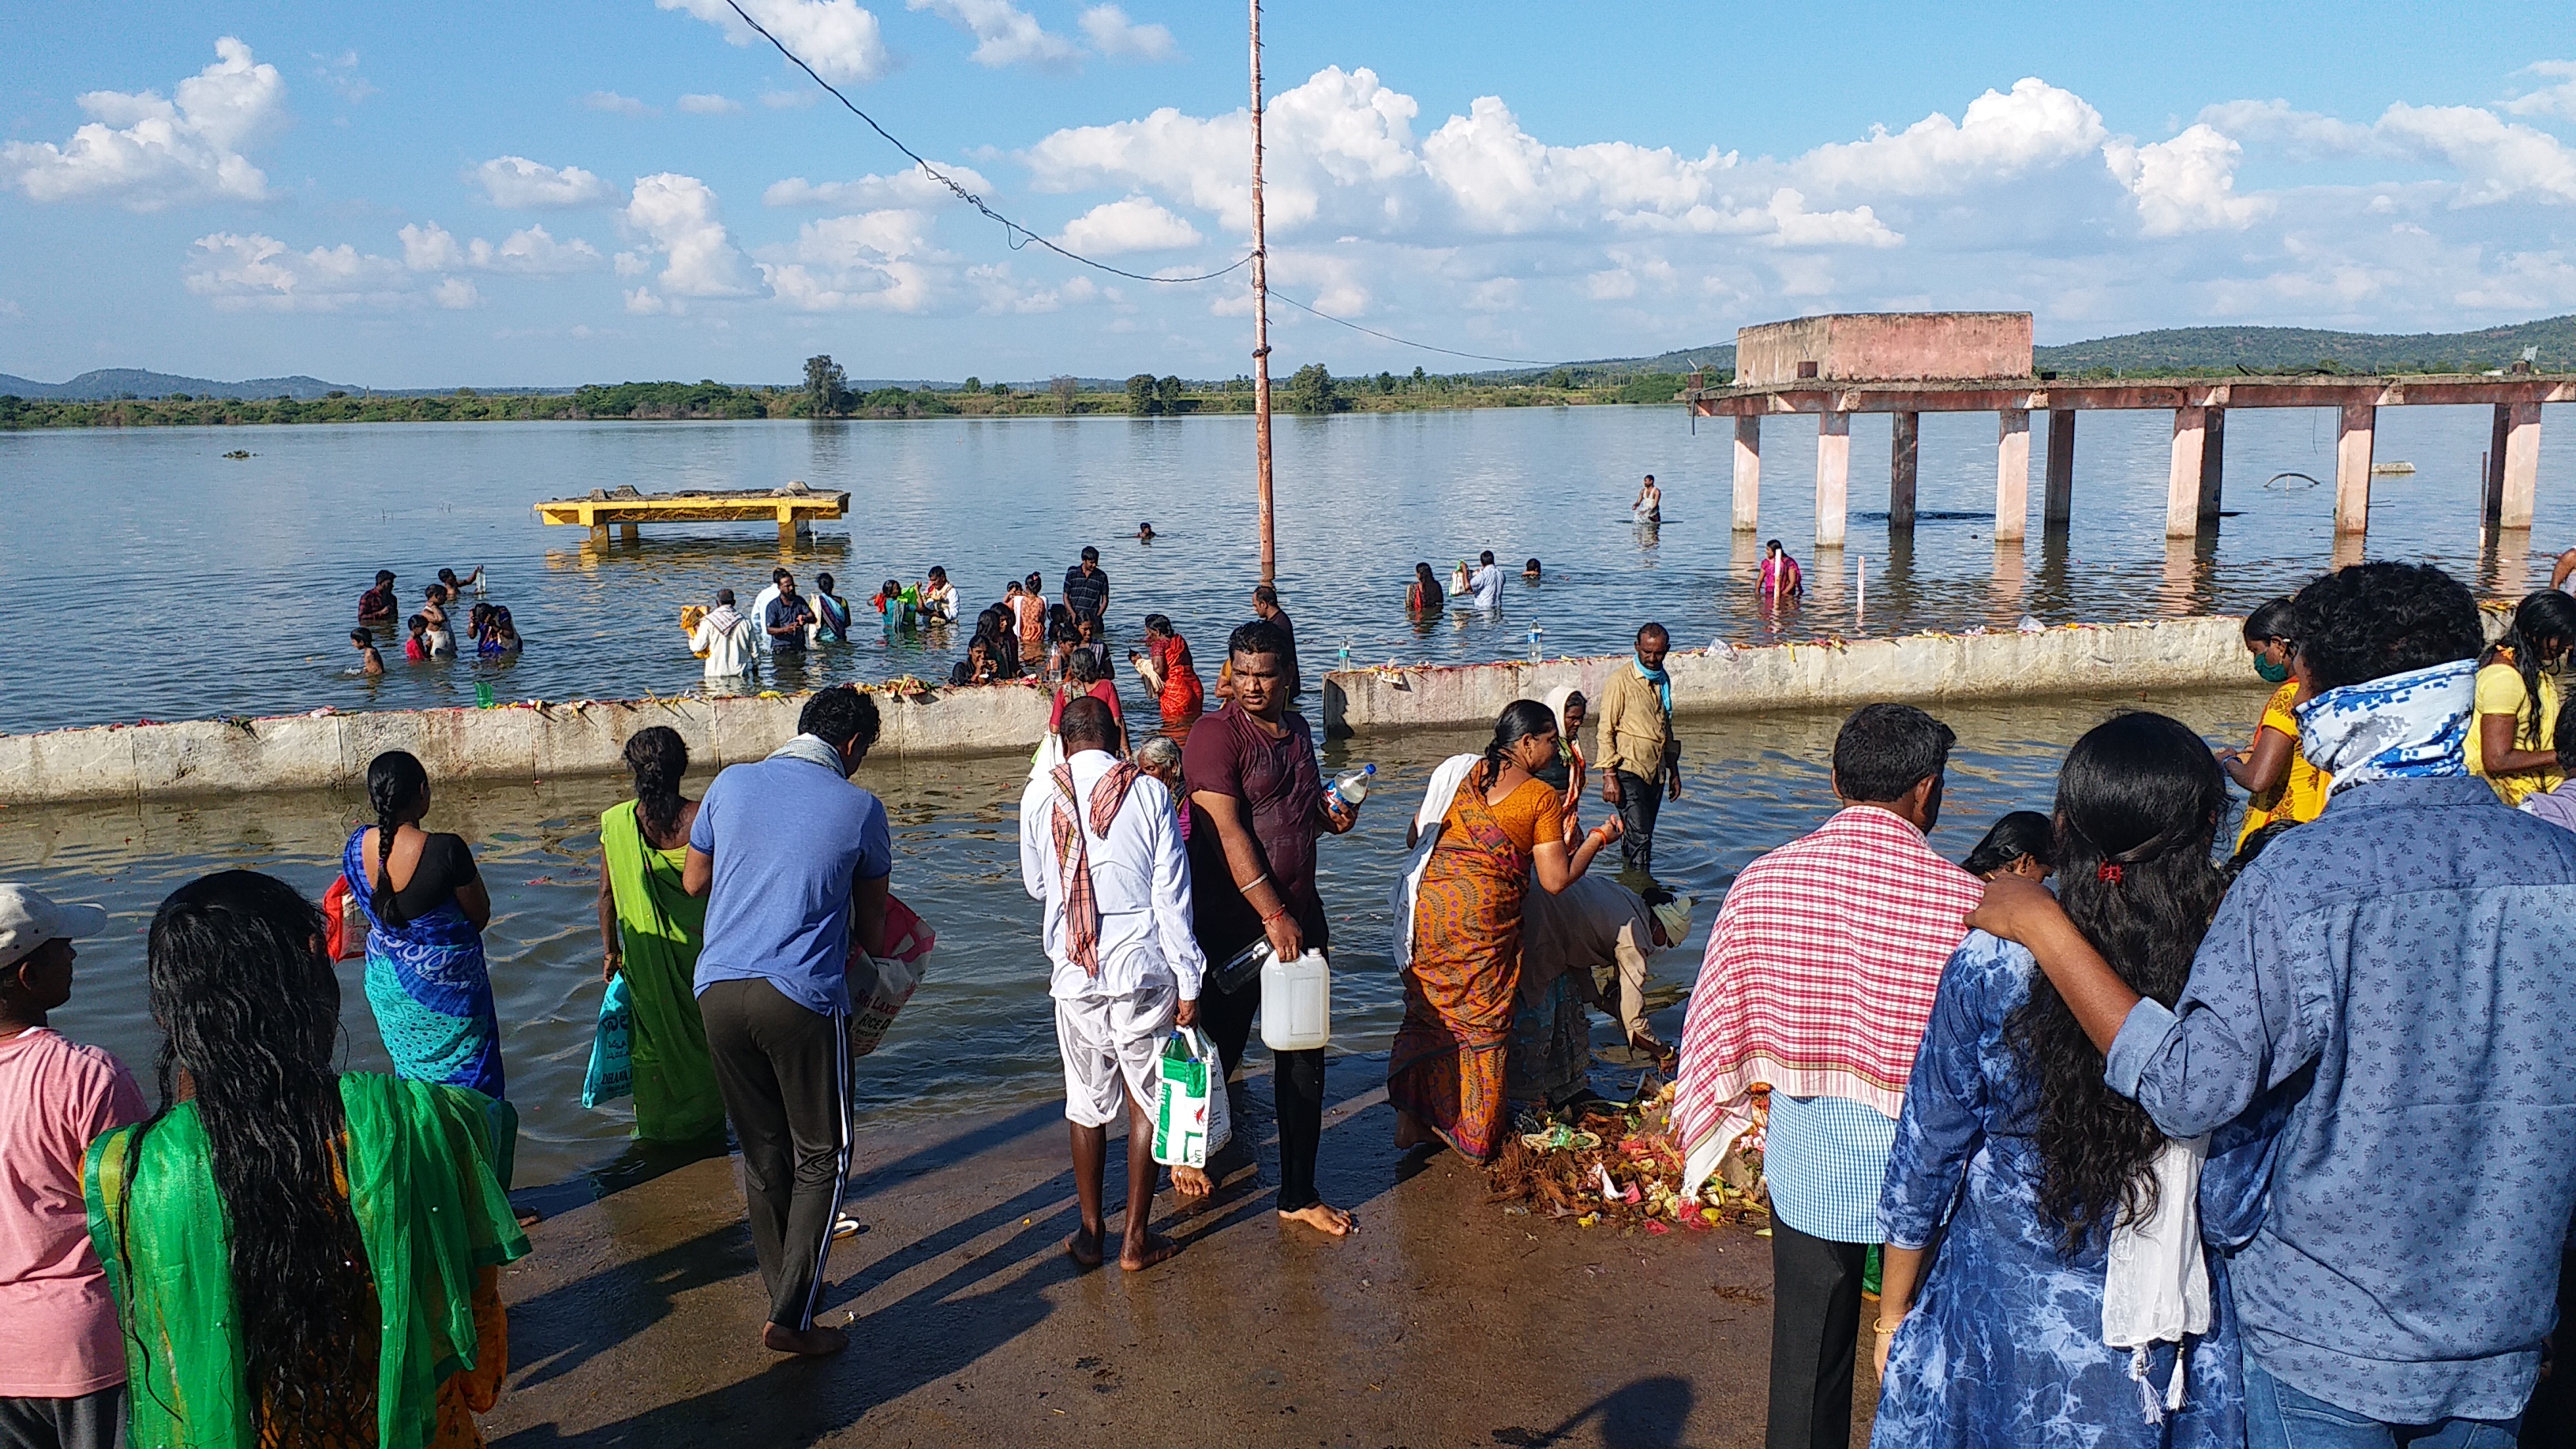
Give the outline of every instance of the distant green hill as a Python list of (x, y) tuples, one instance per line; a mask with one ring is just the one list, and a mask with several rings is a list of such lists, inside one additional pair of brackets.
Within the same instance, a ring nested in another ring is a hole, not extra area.
[(2240, 368), (2259, 373), (2338, 371), (2366, 373), (2483, 371), (2520, 361), (2526, 348), (2538, 348), (2537, 365), (2543, 370), (2576, 370), (2576, 316), (2564, 316), (2468, 332), (2385, 335), (2280, 327), (2202, 327), (2158, 330), (2035, 349), (2036, 366), (2066, 374), (2105, 369), (2128, 374)]

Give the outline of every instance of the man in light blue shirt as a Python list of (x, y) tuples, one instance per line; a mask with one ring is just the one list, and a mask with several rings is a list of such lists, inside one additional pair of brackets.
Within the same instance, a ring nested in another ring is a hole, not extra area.
[(2462, 759), (2483, 635), (2470, 591), (2431, 566), (2372, 562), (2321, 577), (2295, 598), (2302, 751), (2335, 781), (2323, 815), (2277, 839), (2227, 893), (2173, 1011), (2128, 990), (2035, 883), (1995, 885), (1970, 924), (2029, 946), (2107, 1060), (2106, 1080), (2176, 1139), (2213, 1133), (2200, 1194), (2205, 1236), (2229, 1253), (2229, 1286), (2245, 1344), (2248, 1442), (2254, 1448), (2299, 1445), (2509, 1445), (2538, 1373), (2576, 1193), (2576, 835), (2505, 807)]
[(1480, 554), (1479, 567), (1471, 578), (1473, 607), (1479, 611), (1489, 613), (1498, 612), (1504, 576), (1492, 551), (1486, 550)]
[(763, 1342), (774, 1351), (826, 1355), (846, 1346), (846, 1334), (813, 1322), (849, 1157), (846, 1023), (849, 1010), (847, 966), (853, 945), (881, 953), (893, 851), (882, 802), (846, 780), (878, 735), (880, 722), (874, 702), (846, 685), (816, 693), (801, 710), (798, 736), (763, 761), (727, 767), (708, 788), (690, 832), (683, 887), (710, 900), (694, 982), (714, 1068), (744, 1160), (745, 1191), (755, 1250), (772, 1302)]

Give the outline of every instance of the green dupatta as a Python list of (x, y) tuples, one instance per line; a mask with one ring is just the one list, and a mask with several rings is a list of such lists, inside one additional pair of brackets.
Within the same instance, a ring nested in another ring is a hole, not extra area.
[(619, 929), (634, 1029), (631, 1041), (636, 1136), (666, 1142), (694, 1142), (722, 1132), (727, 1119), (694, 989), (694, 971), (704, 938), (706, 900), (689, 896), (681, 882), (686, 850), (654, 850), (643, 836), (634, 800), (614, 805), (601, 816), (601, 844)]
[[(478, 1347), (471, 1302), (478, 1270), (525, 1256), (529, 1247), (494, 1171), (488, 1099), (470, 1090), (354, 1072), (338, 1078), (347, 1126), (350, 1199), (379, 1302), (381, 1334), (377, 1389), (379, 1449), (419, 1449), (435, 1430), (438, 1386), (454, 1373), (472, 1368)], [(133, 1125), (108, 1133), (90, 1147), (83, 1174), (89, 1230), (120, 1310), (129, 1361), (130, 1442), (140, 1449), (256, 1449), (260, 1435), (249, 1399), (227, 1250), (228, 1216), (212, 1177), (209, 1146), (195, 1105), (182, 1102), (145, 1131)]]

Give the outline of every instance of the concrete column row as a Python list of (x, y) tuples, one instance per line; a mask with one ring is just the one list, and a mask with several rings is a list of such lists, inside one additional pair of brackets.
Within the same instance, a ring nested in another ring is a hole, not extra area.
[[(1819, 435), (1816, 468), (1816, 543), (1819, 548), (1842, 548), (1847, 534), (1850, 412), (1826, 411), (1818, 415)], [(2016, 540), (2025, 537), (2029, 467), (2029, 410), (2008, 408), (1999, 414), (1995, 539)], [(1732, 526), (1738, 533), (1758, 530), (1761, 474), (1761, 415), (1740, 413), (1734, 420)], [(1908, 530), (1915, 524), (1919, 413), (1901, 412), (1892, 415), (1889, 509), (1891, 527)]]

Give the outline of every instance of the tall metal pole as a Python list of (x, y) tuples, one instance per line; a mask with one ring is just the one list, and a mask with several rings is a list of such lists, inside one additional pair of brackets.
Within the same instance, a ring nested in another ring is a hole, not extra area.
[(1250, 60), (1252, 171), (1251, 194), (1252, 282), (1255, 303), (1254, 394), (1255, 411), (1260, 579), (1265, 583), (1275, 582), (1276, 560), (1273, 502), (1271, 395), (1267, 317), (1266, 240), (1262, 178), (1263, 140), (1263, 99), (1261, 69), (1261, 0), (1250, 0)]

